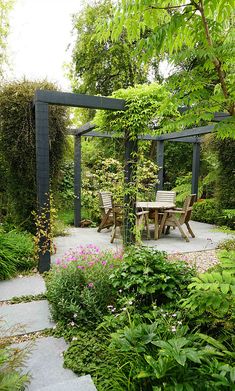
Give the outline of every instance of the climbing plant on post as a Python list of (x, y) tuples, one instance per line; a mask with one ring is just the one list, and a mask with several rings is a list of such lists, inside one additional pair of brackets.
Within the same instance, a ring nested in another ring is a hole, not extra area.
[(111, 96), (124, 99), (126, 110), (115, 112), (103, 111), (96, 114), (94, 121), (100, 132), (112, 132), (123, 137), (125, 142), (124, 193), (124, 244), (127, 245), (134, 242), (135, 236), (135, 203), (138, 190), (137, 167), (138, 158), (143, 152), (144, 145), (140, 143), (138, 144), (137, 137), (146, 134), (156, 134), (155, 130), (150, 128), (152, 122), (157, 122), (159, 126), (165, 123), (167, 118), (177, 114), (177, 110), (173, 104), (166, 105), (165, 103), (169, 98), (169, 93), (164, 86), (154, 83), (150, 85), (142, 85), (116, 91)]

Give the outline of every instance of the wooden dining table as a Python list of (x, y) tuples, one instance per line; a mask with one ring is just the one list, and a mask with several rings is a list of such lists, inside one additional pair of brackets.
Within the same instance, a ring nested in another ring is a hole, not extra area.
[(155, 225), (154, 232), (154, 238), (156, 241), (159, 237), (159, 211), (164, 211), (168, 209), (172, 209), (175, 208), (175, 204), (170, 202), (158, 202), (160, 201), (150, 202), (138, 201), (137, 200), (136, 205), (137, 210), (146, 210), (150, 211), (150, 210), (154, 211), (154, 227)]

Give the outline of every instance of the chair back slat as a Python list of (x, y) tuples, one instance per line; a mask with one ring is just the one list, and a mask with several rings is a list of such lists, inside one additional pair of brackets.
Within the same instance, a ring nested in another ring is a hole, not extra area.
[(184, 202), (183, 208), (181, 209), (185, 210), (185, 214), (181, 216), (180, 223), (185, 223), (189, 222), (192, 212), (194, 202), (195, 204), (196, 198), (196, 194), (192, 194), (188, 196), (187, 196)]
[(176, 192), (172, 191), (157, 191), (156, 196), (156, 201), (159, 202), (166, 202), (175, 204), (176, 198)]
[(101, 191), (99, 192), (100, 202), (100, 206), (107, 214), (108, 210), (113, 208), (112, 193), (110, 192)]

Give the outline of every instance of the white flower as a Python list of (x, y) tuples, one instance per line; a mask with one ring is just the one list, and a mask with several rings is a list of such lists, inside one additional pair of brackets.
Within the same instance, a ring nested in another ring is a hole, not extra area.
[(176, 332), (176, 327), (174, 326), (172, 326), (171, 330), (172, 332)]
[(126, 311), (127, 309), (128, 308), (124, 307), (123, 306), (122, 311)]
[(73, 336), (72, 341), (77, 341), (79, 339), (76, 337), (74, 337)]
[(53, 325), (53, 330), (57, 329), (56, 328), (56, 324), (54, 327)]
[(176, 322), (180, 325), (182, 325), (182, 321), (180, 321)]
[(174, 313), (173, 315), (172, 313), (172, 317), (176, 317), (178, 315)]
[(162, 314), (163, 317), (166, 317), (166, 314)]
[(77, 315), (76, 312), (73, 316), (73, 318), (77, 318)]
[(128, 304), (131, 305), (133, 304), (133, 301), (129, 301)]
[(110, 311), (112, 312), (115, 312), (116, 308), (114, 308)]
[(70, 323), (71, 326), (74, 326), (75, 324), (72, 320)]
[(122, 289), (119, 289), (119, 293), (122, 293)]

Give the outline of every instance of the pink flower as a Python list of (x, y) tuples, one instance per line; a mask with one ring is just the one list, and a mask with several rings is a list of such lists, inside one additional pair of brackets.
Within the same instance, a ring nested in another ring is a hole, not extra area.
[(94, 285), (91, 281), (89, 284), (88, 282), (88, 287), (91, 288), (95, 287), (94, 286)]
[(88, 262), (89, 267), (90, 266), (92, 266), (96, 263), (93, 261), (92, 261)]
[(60, 259), (56, 259), (56, 261), (55, 261), (58, 266), (61, 262), (61, 260)]
[(86, 267), (79, 265), (77, 267), (78, 269), (82, 269), (82, 270)]
[(105, 261), (103, 261), (101, 262), (103, 266), (107, 265), (107, 262)]
[(61, 266), (65, 269), (67, 268), (67, 265), (65, 264)]

